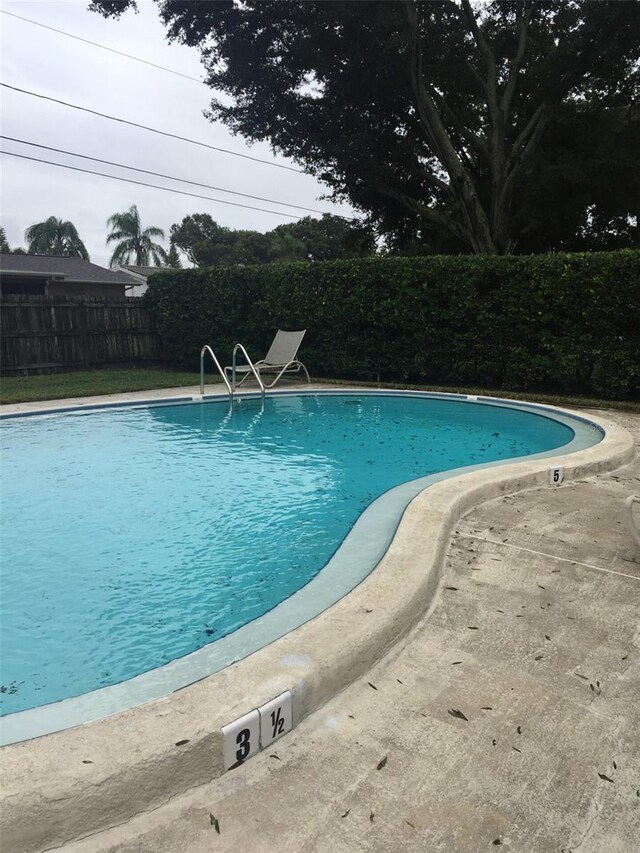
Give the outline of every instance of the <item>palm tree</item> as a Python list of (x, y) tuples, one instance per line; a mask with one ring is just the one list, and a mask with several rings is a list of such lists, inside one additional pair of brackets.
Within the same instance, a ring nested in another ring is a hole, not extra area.
[(113, 214), (107, 221), (107, 226), (113, 230), (107, 235), (106, 245), (114, 241), (119, 241), (114, 250), (110, 260), (110, 267), (130, 263), (133, 257), (135, 265), (148, 267), (150, 256), (157, 267), (166, 263), (167, 255), (164, 248), (150, 239), (154, 237), (165, 238), (164, 230), (153, 226), (142, 230), (139, 213), (135, 204), (127, 212)]
[(33, 254), (66, 256), (71, 257), (79, 257), (85, 260), (89, 260), (89, 254), (76, 229), (72, 222), (59, 219), (51, 215), (46, 221), (31, 225), (25, 232), (25, 239), (28, 244), (28, 252)]

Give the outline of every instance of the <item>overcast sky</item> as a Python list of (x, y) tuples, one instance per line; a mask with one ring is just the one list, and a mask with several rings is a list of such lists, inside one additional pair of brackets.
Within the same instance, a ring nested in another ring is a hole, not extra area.
[[(247, 145), (241, 138), (232, 136), (221, 123), (211, 124), (203, 115), (212, 95), (205, 85), (136, 62), (2, 14), (1, 23), (2, 82), (214, 145), (282, 164), (295, 165), (282, 158), (273, 156), (266, 144)], [(344, 215), (353, 214), (349, 207), (318, 200), (328, 189), (309, 176), (209, 150), (107, 120), (2, 88), (1, 116), (4, 135), (246, 193)], [(2, 155), (1, 162), (0, 220), (11, 246), (24, 245), (24, 229), (53, 215), (74, 222), (93, 262), (107, 266), (111, 251), (105, 247), (107, 217), (137, 204), (143, 224), (163, 227), (168, 238), (170, 226), (193, 212), (209, 213), (220, 225), (264, 231), (295, 219), (183, 196)], [(115, 21), (87, 11), (88, 0), (0, 0), (1, 9), (136, 56), (196, 78), (203, 76), (197, 50), (167, 42), (154, 2), (138, 0), (139, 14), (130, 11)], [(1, 149), (31, 156), (303, 216), (307, 213), (128, 172), (3, 140)]]

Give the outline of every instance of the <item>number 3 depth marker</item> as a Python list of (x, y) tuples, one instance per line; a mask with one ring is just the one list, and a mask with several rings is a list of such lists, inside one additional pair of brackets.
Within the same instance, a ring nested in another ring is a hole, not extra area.
[(254, 710), (222, 728), (223, 742), (223, 759), (225, 771), (243, 762), (260, 750), (260, 717), (258, 711)]
[(225, 771), (245, 762), (249, 758), (291, 730), (292, 726), (292, 693), (287, 691), (263, 706), (222, 727), (223, 745), (223, 762)]

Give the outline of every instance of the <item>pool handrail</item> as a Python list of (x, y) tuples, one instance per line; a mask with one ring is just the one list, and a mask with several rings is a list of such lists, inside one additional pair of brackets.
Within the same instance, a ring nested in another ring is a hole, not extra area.
[(208, 351), (222, 378), (226, 386), (229, 396), (230, 404), (233, 400), (233, 390), (212, 348), (208, 345), (204, 345), (201, 350), (200, 357), (200, 394), (204, 396), (204, 357), (206, 352)]
[(232, 375), (231, 386), (232, 392), (236, 390), (236, 381), (237, 353), (239, 349), (245, 358), (248, 366), (256, 379), (260, 388), (261, 393), (264, 399), (265, 393), (265, 386), (256, 368), (250, 358), (245, 348), (241, 343), (237, 343), (234, 347), (232, 355)]

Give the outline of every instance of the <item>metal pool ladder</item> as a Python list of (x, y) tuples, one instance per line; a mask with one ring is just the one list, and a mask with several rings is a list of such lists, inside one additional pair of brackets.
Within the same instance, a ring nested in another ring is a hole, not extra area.
[(260, 389), (263, 400), (265, 395), (265, 386), (260, 376), (243, 345), (239, 343), (234, 346), (232, 357), (232, 379), (230, 384), (225, 372), (210, 345), (203, 345), (200, 355), (200, 394), (204, 396), (204, 359), (207, 352), (209, 353), (224, 382), (229, 396), (229, 400), (232, 405), (236, 386), (237, 353), (240, 349), (246, 360), (247, 364), (257, 381)]

